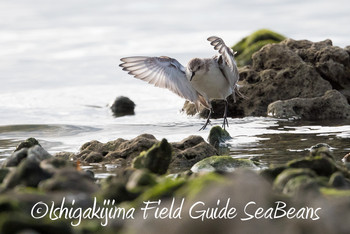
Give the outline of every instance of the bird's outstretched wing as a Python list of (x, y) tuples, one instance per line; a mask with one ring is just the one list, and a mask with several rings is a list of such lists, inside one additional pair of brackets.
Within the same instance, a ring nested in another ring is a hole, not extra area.
[(222, 72), (228, 81), (231, 87), (236, 88), (237, 83), (239, 79), (239, 75), (236, 63), (234, 57), (234, 53), (231, 48), (227, 47), (223, 40), (220, 38), (216, 36), (212, 36), (207, 39), (207, 40), (211, 42), (210, 44), (214, 46), (214, 49), (219, 51), (220, 55), (221, 56), (217, 57), (217, 61)]
[(181, 97), (186, 99), (196, 104), (196, 107), (198, 111), (199, 103), (206, 104), (199, 100), (201, 100), (197, 91), (193, 88), (191, 84), (186, 77), (185, 68), (175, 59), (168, 57), (164, 56), (158, 57), (152, 57), (137, 56), (133, 57), (126, 57), (121, 59), (122, 63), (118, 66), (123, 67), (123, 71), (128, 71), (128, 74), (132, 75), (136, 78), (145, 81), (158, 87), (165, 88), (170, 90)]

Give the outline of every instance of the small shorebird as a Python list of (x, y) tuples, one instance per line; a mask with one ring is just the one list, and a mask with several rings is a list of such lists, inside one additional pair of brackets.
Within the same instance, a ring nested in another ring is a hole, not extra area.
[(235, 92), (239, 93), (237, 83), (239, 79), (239, 74), (234, 57), (234, 53), (231, 48), (227, 47), (222, 39), (213, 35), (207, 39), (215, 49), (220, 53), (212, 58), (194, 58), (189, 61), (186, 68), (179, 63), (176, 59), (165, 56), (155, 57), (136, 56), (121, 58), (122, 63), (119, 66), (136, 78), (143, 80), (158, 87), (165, 88), (170, 90), (181, 97), (186, 99), (194, 103), (198, 112), (200, 104), (209, 110), (209, 114), (204, 126), (199, 130), (204, 130), (210, 121), (211, 114), (213, 113), (211, 102), (213, 100), (225, 100), (225, 109), (223, 117), (223, 127), (228, 126), (227, 113), (228, 104), (227, 97), (233, 94), (235, 99)]

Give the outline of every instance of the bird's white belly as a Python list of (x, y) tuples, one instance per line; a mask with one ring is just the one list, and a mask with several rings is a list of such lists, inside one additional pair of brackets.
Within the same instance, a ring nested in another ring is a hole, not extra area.
[(191, 83), (194, 88), (203, 96), (209, 100), (220, 99), (225, 99), (230, 95), (232, 94), (232, 89), (229, 84), (228, 82), (221, 72), (218, 67), (215, 67), (211, 66), (208, 72), (201, 76), (195, 76)]

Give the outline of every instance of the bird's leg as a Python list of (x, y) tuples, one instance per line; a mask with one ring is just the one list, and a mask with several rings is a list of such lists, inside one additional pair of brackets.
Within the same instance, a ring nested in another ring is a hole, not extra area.
[(204, 125), (199, 129), (199, 131), (202, 130), (204, 130), (209, 123), (210, 123), (210, 119), (211, 115), (213, 112), (212, 106), (211, 108), (210, 106), (210, 111), (206, 121)]
[(229, 127), (227, 117), (228, 103), (227, 99), (226, 101), (225, 99), (225, 107), (223, 119), (224, 119), (223, 122), (223, 128), (225, 129), (226, 124), (228, 128)]

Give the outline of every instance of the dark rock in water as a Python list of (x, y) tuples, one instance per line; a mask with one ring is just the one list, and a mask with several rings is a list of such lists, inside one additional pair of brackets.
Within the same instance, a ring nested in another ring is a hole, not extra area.
[(191, 171), (196, 173), (201, 172), (210, 172), (214, 171), (223, 172), (230, 172), (235, 170), (238, 168), (250, 168), (254, 169), (258, 168), (256, 166), (251, 160), (247, 159), (241, 159), (233, 158), (230, 156), (213, 156), (204, 159), (196, 163), (196, 164), (192, 166)]
[(14, 152), (18, 151), (24, 148), (30, 148), (36, 145), (37, 145), (41, 146), (38, 141), (34, 138), (29, 138), (19, 144), (16, 148)]
[[(287, 39), (277, 44), (268, 44), (252, 55), (252, 65), (243, 67), (239, 69), (240, 75), (240, 92), (247, 98), (237, 98), (237, 102), (234, 103), (232, 96), (228, 99), (229, 103), (228, 116), (232, 117), (253, 116), (267, 116), (268, 105), (277, 101), (287, 101), (292, 104), (285, 110), (289, 113), (286, 117), (295, 115), (307, 119), (322, 119), (349, 118), (350, 88), (350, 57), (348, 51), (332, 45), (332, 41), (328, 40), (314, 43), (306, 40), (296, 41), (291, 39)], [(224, 110), (224, 105), (222, 101), (212, 101), (214, 111), (213, 118), (221, 118)], [(194, 114), (192, 104), (187, 103), (183, 110), (187, 113)], [(207, 109), (200, 109), (200, 116), (206, 117)], [(333, 89), (340, 92), (333, 91), (325, 93)], [(275, 116), (283, 116), (283, 109), (281, 114)], [(335, 100), (340, 100), (336, 104)], [(270, 109), (269, 113), (274, 113)], [(300, 98), (295, 100), (289, 99)], [(312, 106), (317, 103), (316, 107)], [(343, 110), (339, 107), (342, 106)]]
[(331, 176), (334, 172), (338, 171), (338, 167), (337, 166), (333, 160), (327, 157), (323, 156), (317, 156), (315, 157), (311, 157), (300, 159), (293, 160), (288, 163), (287, 166), (293, 168), (307, 168), (312, 170), (318, 174), (320, 176), (327, 176), (327, 177)]
[(281, 118), (295, 118), (309, 120), (315, 120), (338, 119), (350, 119), (350, 104), (349, 106), (347, 100), (338, 90), (328, 90), (323, 97), (305, 98), (295, 98), (283, 101), (277, 101), (269, 104), (267, 112), (271, 116)]
[(52, 178), (49, 179), (40, 183), (39, 188), (45, 191), (57, 191), (73, 193), (87, 193), (91, 194), (98, 191), (98, 185), (94, 182), (94, 178), (90, 174), (83, 171), (79, 171), (73, 168), (64, 168), (57, 171)]
[(322, 156), (328, 157), (334, 160), (334, 158), (333, 154), (332, 149), (328, 144), (322, 143), (318, 143), (310, 148), (310, 155), (311, 157)]
[(221, 142), (222, 143), (223, 143), (228, 140), (232, 139), (232, 138), (228, 132), (224, 129), (223, 129), (219, 126), (215, 126), (211, 128), (208, 138), (209, 143), (215, 147), (216, 148), (218, 148)]
[(127, 115), (133, 115), (135, 114), (134, 110), (135, 106), (135, 103), (131, 100), (128, 98), (123, 96), (119, 96), (114, 102), (112, 106), (111, 105), (111, 109), (115, 117), (121, 117)]
[(133, 167), (138, 169), (145, 168), (156, 174), (164, 174), (167, 172), (169, 165), (171, 161), (172, 153), (172, 148), (170, 144), (168, 143), (166, 139), (164, 139), (159, 143), (157, 143), (153, 146), (147, 151), (142, 153), (137, 157), (133, 160)]
[(189, 136), (180, 142), (176, 143), (172, 143), (174, 153), (172, 160), (170, 164), (169, 171), (171, 173), (175, 173), (188, 170), (196, 163), (205, 158), (218, 154), (218, 151), (211, 145), (206, 142), (202, 137), (198, 136)]
[(18, 185), (22, 185), (32, 187), (37, 187), (40, 182), (49, 178), (53, 175), (45, 171), (39, 166), (39, 162), (38, 161), (25, 159), (19, 164), (17, 168), (9, 173), (6, 177), (3, 182), (4, 183), (4, 187), (9, 188), (13, 188)]

